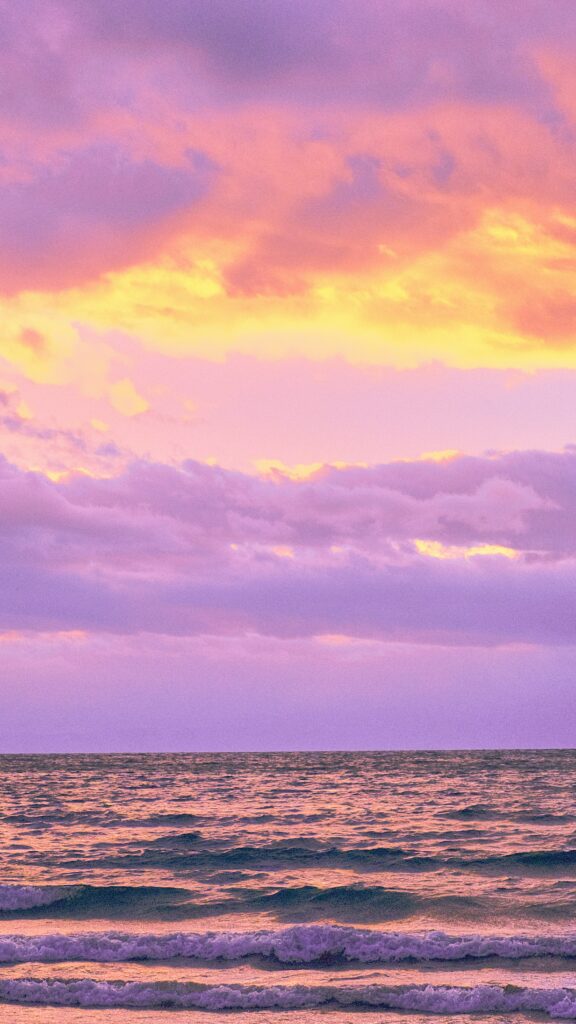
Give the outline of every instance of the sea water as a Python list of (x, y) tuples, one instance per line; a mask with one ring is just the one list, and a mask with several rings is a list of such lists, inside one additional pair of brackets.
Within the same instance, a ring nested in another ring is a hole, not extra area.
[(421, 1021), (432, 1015), (455, 1022), (469, 1020), (576, 1019), (576, 751), (490, 751), (478, 752), (211, 754), (5, 756), (0, 758), (0, 822), (2, 842), (0, 889), (0, 1024), (152, 1024), (209, 1021), (235, 1014), (248, 1024), (296, 1024), (321, 1018), (332, 1024)]

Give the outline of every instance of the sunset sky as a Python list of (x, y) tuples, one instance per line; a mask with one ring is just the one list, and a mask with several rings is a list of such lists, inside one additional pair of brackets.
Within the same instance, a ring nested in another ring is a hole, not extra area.
[(574, 746), (576, 721), (576, 6), (571, 0), (21, 0), (1, 5), (0, 308), (1, 542), (0, 611), (1, 751), (554, 746)]

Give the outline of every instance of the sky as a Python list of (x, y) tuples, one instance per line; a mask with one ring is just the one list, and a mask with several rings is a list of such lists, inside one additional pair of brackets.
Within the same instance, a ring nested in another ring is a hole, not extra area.
[(0, 173), (0, 751), (352, 749), (574, 746), (576, 734), (576, 6), (570, 0), (60, 0), (1, 2)]

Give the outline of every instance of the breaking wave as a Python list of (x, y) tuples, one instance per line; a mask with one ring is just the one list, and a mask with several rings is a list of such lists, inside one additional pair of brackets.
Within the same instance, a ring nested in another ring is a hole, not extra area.
[(189, 890), (169, 887), (143, 886), (92, 886), (88, 885), (56, 886), (21, 886), (1, 885), (0, 890), (0, 916), (50, 916), (55, 917), (100, 915), (111, 916), (128, 913), (131, 908), (140, 911), (148, 907), (159, 911), (180, 905), (191, 899), (192, 894)]
[(285, 964), (311, 964), (319, 962), (397, 963), (403, 961), (439, 961), (476, 960), (489, 958), (516, 959), (546, 956), (576, 958), (576, 933), (571, 936), (474, 935), (452, 936), (441, 932), (411, 933), (374, 931), (330, 925), (294, 926), (284, 930), (266, 930), (251, 932), (218, 931), (201, 933), (148, 934), (136, 933), (102, 932), (60, 935), (0, 936), (0, 963), (79, 961), (112, 962), (163, 960), (179, 958), (207, 961), (235, 961), (250, 957), (259, 957)]
[(81, 1007), (85, 1008), (198, 1009), (217, 1011), (234, 1010), (314, 1008), (324, 1006), (371, 1007), (443, 1014), (537, 1012), (546, 1014), (552, 1018), (576, 1019), (576, 990), (568, 988), (532, 988), (512, 986), (480, 985), (467, 988), (463, 987), (423, 985), (413, 986), (384, 986), (380, 985), (344, 986), (258, 986), (224, 985), (211, 986), (173, 982), (110, 982), (87, 979), (65, 980), (20, 979), (0, 981), (0, 1000), (6, 1003)]
[(28, 910), (53, 904), (69, 898), (73, 898), (79, 887), (70, 886), (66, 887), (50, 886), (46, 887), (34, 886), (20, 886), (0, 885), (0, 912), (8, 912), (22, 910)]

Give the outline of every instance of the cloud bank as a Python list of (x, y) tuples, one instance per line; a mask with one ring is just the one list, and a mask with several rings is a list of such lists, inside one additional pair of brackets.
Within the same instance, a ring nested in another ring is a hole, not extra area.
[(76, 474), (56, 482), (3, 462), (0, 493), (3, 577), (0, 589), (0, 624), (4, 631), (70, 631), (238, 636), (254, 633), (279, 638), (334, 636), (419, 643), (461, 644), (572, 643), (576, 638), (573, 610), (576, 593), (576, 454), (569, 449), (562, 453), (520, 452), (488, 456), (399, 462), (376, 466), (325, 467), (297, 479), (276, 470), (261, 478), (195, 462), (174, 466), (137, 461), (115, 477), (99, 478)]

